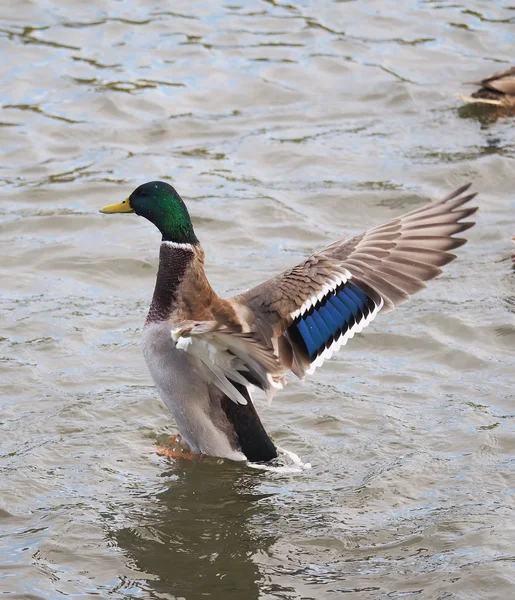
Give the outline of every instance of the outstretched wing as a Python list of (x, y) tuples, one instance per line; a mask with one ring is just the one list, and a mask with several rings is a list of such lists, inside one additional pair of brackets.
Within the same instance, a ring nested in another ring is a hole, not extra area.
[(452, 237), (474, 226), (474, 222), (462, 221), (477, 211), (477, 207), (464, 207), (476, 194), (464, 194), (471, 184), (467, 184), (439, 201), (425, 206), (370, 230), (347, 241), (339, 240), (309, 257), (305, 262), (234, 298), (233, 302), (242, 304), (249, 309), (252, 330), (274, 349), (282, 364), (300, 377), (310, 373), (335, 351), (372, 321), (379, 312), (388, 312), (425, 287), (425, 282), (441, 274), (441, 267), (456, 258), (449, 251), (464, 244), (466, 239)]

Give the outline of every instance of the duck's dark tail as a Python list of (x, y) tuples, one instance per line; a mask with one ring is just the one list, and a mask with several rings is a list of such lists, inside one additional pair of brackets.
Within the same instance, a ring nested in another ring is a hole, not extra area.
[(241, 449), (249, 461), (254, 462), (267, 462), (278, 457), (277, 449), (265, 430), (254, 406), (246, 387), (238, 383), (232, 382), (241, 394), (248, 400), (246, 405), (237, 404), (226, 396), (222, 396), (221, 403), (222, 408), (233, 427)]

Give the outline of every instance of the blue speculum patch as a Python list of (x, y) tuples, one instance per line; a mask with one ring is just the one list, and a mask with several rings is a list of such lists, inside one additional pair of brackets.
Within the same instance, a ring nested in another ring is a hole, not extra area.
[(298, 341), (300, 337), (305, 347), (311, 362), (336, 340), (350, 329), (369, 315), (375, 305), (372, 299), (353, 283), (348, 282), (326, 296), (308, 311), (296, 319), (289, 329), (290, 335)]

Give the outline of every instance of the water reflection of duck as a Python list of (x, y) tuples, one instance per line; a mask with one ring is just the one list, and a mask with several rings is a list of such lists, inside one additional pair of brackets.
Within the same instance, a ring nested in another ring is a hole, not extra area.
[(155, 496), (146, 496), (124, 511), (128, 519), (134, 509), (134, 525), (122, 527), (115, 526), (110, 518), (106, 522), (108, 540), (115, 543), (127, 557), (132, 571), (136, 568), (139, 573), (138, 579), (152, 598), (181, 598), (194, 599), (214, 596), (228, 600), (255, 600), (261, 598), (262, 576), (255, 558), (260, 553), (266, 554), (276, 539), (266, 530), (278, 518), (274, 513), (273, 504), (266, 502), (267, 495), (260, 490), (261, 474), (232, 463), (219, 465), (215, 472), (210, 464), (189, 464), (184, 462), (170, 474), (170, 485)]
[(186, 206), (174, 188), (164, 182), (150, 182), (139, 187), (123, 202), (103, 208), (104, 213), (133, 212), (146, 218), (157, 226), (162, 235), (157, 281), (143, 336), (144, 356), (159, 393), (175, 417), (182, 439), (192, 452), (240, 460), (267, 461), (277, 457), (277, 450), (267, 434), (252, 403), (248, 387), (253, 383), (271, 396), (283, 383), (285, 374), (290, 371), (300, 377), (311, 373), (381, 312), (388, 312), (425, 287), (424, 282), (440, 275), (442, 266), (456, 258), (449, 251), (465, 243), (465, 239), (452, 237), (475, 224), (465, 220), (478, 209), (463, 206), (476, 194), (464, 194), (470, 185), (464, 186), (440, 201), (424, 206), (348, 240), (339, 240), (312, 255), (301, 264), (236, 297), (222, 300), (210, 286), (204, 271), (204, 253), (195, 234)]
[(473, 82), (473, 84), (481, 86), (480, 89), (469, 96), (461, 96), (462, 99), (470, 103), (486, 104), (494, 106), (515, 108), (515, 66), (502, 72), (498, 72), (479, 82)]

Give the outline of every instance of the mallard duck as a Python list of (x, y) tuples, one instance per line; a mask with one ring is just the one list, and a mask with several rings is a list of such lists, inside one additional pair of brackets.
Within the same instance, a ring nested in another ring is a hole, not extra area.
[(300, 264), (235, 297), (223, 299), (217, 295), (206, 278), (204, 267), (204, 252), (195, 234), (187, 208), (176, 190), (168, 183), (155, 181), (140, 185), (125, 201), (101, 208), (101, 213), (136, 213), (152, 222), (162, 235), (156, 284), (143, 333), (143, 354), (159, 394), (174, 416), (183, 442), (192, 453), (256, 462), (268, 461), (277, 457), (277, 449), (262, 425), (251, 398), (250, 385), (260, 387), (270, 399), (284, 385), (286, 373), (291, 372), (300, 378), (311, 373), (381, 313), (387, 313), (425, 287), (425, 282), (440, 275), (442, 266), (456, 258), (450, 251), (465, 243), (466, 239), (452, 237), (474, 226), (473, 222), (465, 221), (478, 207), (464, 207), (476, 194), (465, 194), (469, 183), (439, 201), (416, 209), (349, 240), (338, 240), (313, 254)]
[(469, 96), (461, 96), (462, 99), (470, 103), (486, 104), (501, 107), (511, 107), (515, 108), (515, 66), (502, 72), (498, 72), (487, 78), (479, 82), (472, 82), (472, 84), (481, 86), (480, 89)]

